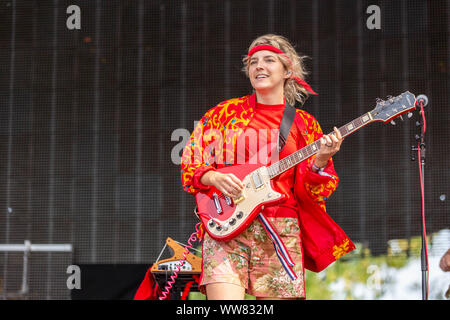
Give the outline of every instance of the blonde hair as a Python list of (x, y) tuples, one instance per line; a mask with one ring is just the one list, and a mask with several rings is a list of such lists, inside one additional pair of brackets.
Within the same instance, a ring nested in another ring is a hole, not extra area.
[[(248, 50), (250, 51), (253, 47), (260, 45), (270, 45), (279, 49), (282, 50), (289, 59), (281, 54), (276, 54), (285, 68), (287, 70), (292, 72), (292, 77), (286, 80), (284, 84), (284, 95), (288, 103), (294, 107), (296, 101), (300, 102), (303, 105), (309, 95), (308, 91), (302, 86), (297, 83), (293, 78), (295, 76), (304, 79), (308, 73), (306, 70), (303, 61), (309, 56), (300, 56), (296, 51), (292, 44), (283, 36), (271, 34), (266, 34), (255, 39), (251, 44)], [(243, 59), (244, 66), (242, 70), (249, 78), (248, 68), (249, 70), (248, 59), (246, 55)]]

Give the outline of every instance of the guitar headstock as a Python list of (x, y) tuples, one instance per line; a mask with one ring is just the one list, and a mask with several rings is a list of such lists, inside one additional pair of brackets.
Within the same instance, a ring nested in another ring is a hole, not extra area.
[(390, 98), (386, 100), (381, 100), (377, 102), (377, 105), (370, 113), (373, 119), (379, 121), (388, 122), (397, 117), (416, 108), (416, 99), (415, 95), (407, 91), (400, 95), (395, 97)]

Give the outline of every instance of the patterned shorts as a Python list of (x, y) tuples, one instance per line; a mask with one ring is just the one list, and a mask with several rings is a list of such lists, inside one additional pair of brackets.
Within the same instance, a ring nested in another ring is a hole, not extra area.
[(205, 294), (205, 284), (225, 282), (238, 285), (245, 288), (248, 294), (258, 297), (305, 298), (304, 281), (304, 271), (302, 261), (302, 252), (298, 222), (296, 218), (269, 218), (268, 219), (282, 240), (295, 264), (293, 268), (298, 278), (293, 282), (284, 269), (277, 255), (271, 239), (259, 220), (255, 219), (247, 229), (236, 237), (229, 241), (215, 241), (206, 232), (203, 241), (203, 273), (200, 285), (200, 291)]

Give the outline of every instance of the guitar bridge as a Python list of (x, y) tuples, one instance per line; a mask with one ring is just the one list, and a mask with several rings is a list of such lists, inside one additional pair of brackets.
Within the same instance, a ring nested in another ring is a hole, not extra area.
[(259, 172), (260, 171), (257, 171), (251, 174), (251, 180), (254, 187), (257, 190), (264, 187), (265, 185), (263, 180)]

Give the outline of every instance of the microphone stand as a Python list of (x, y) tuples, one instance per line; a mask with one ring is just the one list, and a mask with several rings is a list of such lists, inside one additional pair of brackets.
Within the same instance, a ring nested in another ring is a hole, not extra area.
[[(420, 150), (420, 160), (419, 158), (422, 173), (421, 177), (421, 196), (425, 194), (424, 182), (425, 182), (424, 176), (425, 164), (426, 147), (425, 140), (425, 125), (423, 119), (425, 118), (421, 115), (424, 106), (428, 104), (428, 97), (422, 94), (417, 97), (417, 102), (420, 106), (419, 114), (421, 114), (420, 120), (416, 122), (416, 126), (420, 128), (420, 134), (416, 134), (415, 137), (416, 141), (420, 141), (419, 146), (420, 147), (412, 146), (411, 150), (413, 154), (411, 160), (415, 161), (414, 151), (416, 152)], [(421, 256), (422, 285), (422, 300), (428, 300), (428, 287), (427, 283), (428, 261), (426, 255), (426, 232), (425, 228), (424, 217), (422, 217), (421, 222), (422, 239)]]

